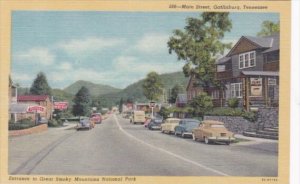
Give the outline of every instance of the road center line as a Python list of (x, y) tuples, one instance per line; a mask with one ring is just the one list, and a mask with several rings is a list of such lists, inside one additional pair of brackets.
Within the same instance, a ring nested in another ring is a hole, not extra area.
[(157, 147), (145, 142), (144, 141), (137, 138), (123, 129), (118, 120), (116, 116), (117, 115), (113, 115), (116, 122), (121, 132), (122, 132), (129, 137), (139, 142), (140, 143), (152, 148), (160, 151), (167, 154), (177, 158), (186, 162), (190, 163), (199, 167), (210, 171), (223, 176), (231, 176), (227, 174), (220, 171), (216, 170), (204, 165), (186, 158), (171, 152), (166, 150), (162, 148)]

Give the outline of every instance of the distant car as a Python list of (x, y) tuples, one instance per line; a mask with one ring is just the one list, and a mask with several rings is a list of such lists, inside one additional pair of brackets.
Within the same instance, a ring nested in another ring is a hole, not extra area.
[(140, 124), (144, 124), (145, 120), (145, 112), (143, 111), (133, 111), (132, 118), (131, 116), (130, 123), (136, 124), (138, 123)]
[(91, 121), (92, 121), (96, 124), (101, 124), (102, 120), (102, 116), (101, 113), (93, 113), (93, 115), (92, 113), (90, 117)]
[(174, 133), (175, 126), (176, 127), (179, 123), (180, 119), (174, 118), (168, 118), (164, 121), (165, 122), (161, 124), (161, 132), (164, 133)]
[(193, 129), (198, 127), (200, 123), (200, 121), (195, 119), (181, 119), (179, 123), (180, 124), (176, 126), (174, 130), (174, 134), (177, 135), (181, 135), (181, 137), (192, 137), (192, 131)]
[(202, 141), (206, 142), (204, 143), (206, 144), (218, 142), (226, 143), (228, 146), (234, 139), (235, 141), (234, 134), (226, 129), (223, 122), (216, 121), (210, 120), (205, 120), (196, 128), (192, 130), (192, 134), (193, 140), (198, 141), (196, 140)]
[(148, 129), (151, 130), (160, 130), (161, 128), (161, 126), (163, 119), (159, 118), (154, 118), (152, 119), (151, 119), (150, 123), (148, 125)]
[(89, 117), (80, 117), (80, 118), (79, 122), (77, 126), (77, 130), (86, 129), (90, 130), (91, 129), (93, 128), (93, 124), (90, 119)]

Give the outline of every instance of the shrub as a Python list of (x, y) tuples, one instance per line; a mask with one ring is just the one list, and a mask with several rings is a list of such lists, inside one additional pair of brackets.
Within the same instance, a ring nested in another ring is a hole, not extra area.
[(35, 122), (33, 122), (31, 118), (27, 118), (23, 119), (19, 121), (18, 121), (15, 123), (10, 122), (9, 125), (9, 130), (20, 130), (30, 128), (36, 126)]
[(209, 96), (205, 93), (201, 93), (194, 98), (192, 100), (189, 104), (190, 107), (193, 108), (194, 112), (194, 115), (198, 116), (203, 117), (204, 114), (213, 108), (213, 103), (211, 97)]
[(236, 98), (232, 98), (228, 100), (228, 106), (232, 108), (237, 108), (239, 104), (239, 100)]
[(63, 125), (63, 121), (59, 119), (60, 120), (53, 119), (48, 121), (48, 126), (51, 127), (59, 127)]
[(240, 116), (252, 122), (255, 122), (257, 118), (257, 114), (256, 112), (252, 112), (244, 111), (243, 109), (237, 108), (229, 108), (224, 107), (220, 108), (214, 108), (213, 110), (206, 113), (204, 114), (206, 115), (223, 116)]

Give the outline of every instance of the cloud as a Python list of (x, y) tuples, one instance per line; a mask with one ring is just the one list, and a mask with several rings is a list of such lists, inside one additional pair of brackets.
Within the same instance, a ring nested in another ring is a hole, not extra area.
[(167, 43), (170, 35), (158, 33), (147, 33), (149, 34), (144, 34), (144, 36), (138, 41), (134, 47), (136, 49), (139, 51), (148, 53), (159, 52), (167, 52)]
[(166, 62), (162, 62), (144, 61), (146, 60), (141, 61), (137, 58), (132, 56), (121, 56), (117, 58), (116, 58), (114, 62), (114, 65), (117, 71), (118, 72), (123, 73), (127, 72), (130, 76), (130, 73), (139, 73), (145, 76), (148, 72), (154, 71), (161, 74), (162, 73), (166, 73), (173, 72), (181, 70), (182, 67), (184, 63), (179, 63), (175, 64), (174, 62), (170, 62), (164, 61)]
[(27, 74), (23, 73), (13, 73), (12, 76), (13, 76), (13, 80), (18, 81), (26, 81), (34, 79), (33, 78), (33, 77)]
[(67, 62), (65, 62), (61, 63), (58, 67), (60, 69), (66, 71), (68, 71), (72, 69), (72, 64)]
[(26, 51), (20, 52), (13, 55), (14, 59), (18, 62), (23, 62), (36, 63), (44, 65), (51, 65), (55, 60), (55, 55), (50, 52), (49, 49), (40, 47), (36, 47), (38, 48), (32, 48)]
[(81, 39), (75, 39), (68, 42), (66, 42), (58, 44), (58, 48), (60, 48), (62, 49), (69, 54), (81, 54), (85, 52), (93, 52), (100, 51), (104, 49), (115, 47), (120, 45), (125, 42), (124, 41), (123, 39), (111, 38), (89, 37), (91, 38)]

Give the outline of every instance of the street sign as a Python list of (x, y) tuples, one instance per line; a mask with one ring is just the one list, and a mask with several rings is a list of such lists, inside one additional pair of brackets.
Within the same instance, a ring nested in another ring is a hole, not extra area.
[(68, 102), (54, 102), (54, 109), (63, 110), (68, 108)]
[(28, 106), (27, 111), (29, 113), (44, 113), (46, 108), (42, 106)]
[(156, 103), (154, 102), (150, 102), (149, 105), (149, 107), (152, 107), (150, 108), (155, 107)]

